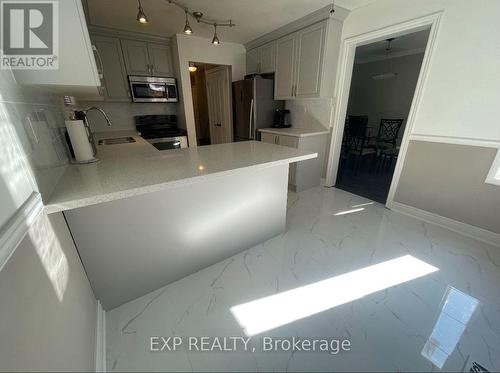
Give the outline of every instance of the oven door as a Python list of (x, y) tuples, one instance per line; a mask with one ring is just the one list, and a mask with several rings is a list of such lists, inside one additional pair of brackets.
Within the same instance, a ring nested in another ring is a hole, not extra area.
[(187, 138), (184, 136), (180, 136), (178, 137), (156, 138), (152, 139), (148, 139), (146, 140), (159, 150), (169, 150), (176, 149), (187, 148)]

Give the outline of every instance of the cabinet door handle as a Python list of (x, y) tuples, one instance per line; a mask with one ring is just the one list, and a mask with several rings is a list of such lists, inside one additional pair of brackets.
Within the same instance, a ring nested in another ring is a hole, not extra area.
[(92, 45), (92, 49), (98, 61), (98, 73), (99, 79), (103, 79), (104, 77), (104, 68), (103, 64), (99, 51), (95, 45)]

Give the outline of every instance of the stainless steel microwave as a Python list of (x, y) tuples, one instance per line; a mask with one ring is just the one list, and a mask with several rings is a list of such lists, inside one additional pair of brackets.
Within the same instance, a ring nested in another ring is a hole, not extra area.
[(148, 77), (142, 76), (129, 76), (130, 89), (133, 102), (143, 103), (146, 102), (154, 102), (158, 103), (165, 102), (178, 102), (178, 92), (175, 78)]

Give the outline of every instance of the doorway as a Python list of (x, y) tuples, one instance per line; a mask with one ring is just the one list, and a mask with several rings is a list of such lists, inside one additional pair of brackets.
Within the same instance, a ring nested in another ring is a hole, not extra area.
[(190, 61), (189, 66), (195, 122), (197, 146), (199, 146), (232, 142), (232, 121), (231, 88), (231, 66), (191, 62)]
[[(421, 31), (428, 30), (428, 38), (424, 49), (423, 58), (412, 97), (409, 111), (404, 119), (404, 129), (399, 140), (400, 144), (396, 143), (394, 154), (382, 154), (380, 147), (375, 147), (375, 151), (368, 151), (364, 149), (358, 152), (361, 155), (369, 155), (374, 153), (386, 160), (385, 166), (393, 168), (392, 178), (386, 198), (379, 198), (380, 202), (384, 202), (388, 208), (392, 207), (395, 194), (404, 163), (404, 159), (413, 129), (416, 115), (422, 98), (422, 94), (428, 75), (430, 63), (435, 48), (442, 12), (437, 12), (432, 14), (348, 38), (343, 41), (339, 61), (336, 82), (336, 103), (333, 119), (333, 127), (325, 182), (325, 186), (337, 186), (336, 182), (343, 154), (342, 147), (347, 141), (344, 136), (345, 124), (349, 119), (347, 113), (357, 48), (378, 42), (383, 42), (387, 50), (387, 39), (396, 38)], [(373, 75), (376, 80), (387, 80), (393, 71), (387, 71), (383, 71)], [(377, 139), (380, 122), (378, 122), (375, 129), (371, 129), (372, 144), (382, 142)], [(355, 118), (350, 119), (361, 123), (363, 128), (366, 114), (360, 114)], [(355, 124), (350, 131), (356, 137), (363, 134), (363, 130), (355, 131)], [(357, 173), (360, 169), (361, 157), (360, 163), (355, 164)], [(392, 156), (392, 165), (388, 166), (388, 159)], [(395, 56), (384, 56), (384, 60)], [(386, 119), (402, 119), (400, 118), (382, 118)], [(400, 51), (402, 56), (407, 52)]]
[(407, 122), (429, 35), (429, 28), (417, 32), (409, 33), (360, 46), (356, 48), (345, 123), (342, 139), (341, 153), (336, 180), (336, 187), (373, 200), (385, 204), (387, 199)]

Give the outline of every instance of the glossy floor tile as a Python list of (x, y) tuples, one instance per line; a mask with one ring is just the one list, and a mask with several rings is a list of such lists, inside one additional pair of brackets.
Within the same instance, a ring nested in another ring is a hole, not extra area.
[[(455, 233), (388, 210), (382, 205), (337, 189), (317, 187), (298, 194), (289, 194), (288, 230), (281, 235), (107, 313), (107, 370), (192, 371), (469, 371), (472, 367), (500, 371), (500, 249)], [(226, 350), (235, 347), (237, 351), (195, 351), (204, 335), (210, 346), (226, 337)], [(293, 342), (328, 340), (327, 352), (316, 346), (315, 352), (293, 349)], [(349, 341), (350, 346), (337, 352), (335, 342)], [(179, 344), (174, 351), (169, 337), (178, 337)], [(276, 351), (267, 351), (270, 341), (281, 347)], [(249, 338), (246, 351), (242, 338)]]

